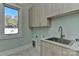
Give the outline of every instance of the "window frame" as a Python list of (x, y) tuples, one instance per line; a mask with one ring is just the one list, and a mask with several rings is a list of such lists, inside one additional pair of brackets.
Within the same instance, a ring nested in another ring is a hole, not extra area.
[[(7, 7), (8, 8), (9, 8), (13, 9), (18, 10), (18, 25), (17, 23), (18, 27), (17, 25), (18, 29), (18, 33), (9, 34), (5, 34), (5, 28), (4, 29), (4, 34), (7, 35), (14, 35), (19, 34), (19, 21), (20, 13), (19, 15), (20, 9), (20, 8), (14, 4), (5, 4), (5, 2), (3, 8)], [(4, 18), (5, 16), (5, 9), (4, 10)], [(5, 23), (5, 18), (4, 21)], [(5, 27), (5, 25), (3, 26)]]
[[(19, 38), (23, 38), (23, 20), (22, 22), (23, 16), (23, 10), (22, 5), (14, 3), (4, 3), (0, 4), (0, 39), (10, 39)], [(4, 9), (4, 5), (6, 5), (6, 4), (14, 7), (18, 7), (19, 9), (19, 17), (20, 15), (19, 19), (18, 23), (19, 21), (18, 25), (19, 23), (18, 27), (19, 25), (18, 32), (17, 34), (6, 34), (4, 33), (5, 25), (4, 21), (5, 21)]]

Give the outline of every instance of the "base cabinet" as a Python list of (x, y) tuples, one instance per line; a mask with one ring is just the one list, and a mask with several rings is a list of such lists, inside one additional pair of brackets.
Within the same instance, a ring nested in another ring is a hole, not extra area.
[(48, 47), (42, 47), (43, 50), (41, 52), (41, 56), (50, 56), (51, 54), (51, 49), (50, 51)]
[(78, 53), (74, 51), (66, 48), (63, 48), (62, 53), (63, 56), (76, 56), (77, 54)]
[(52, 44), (48, 42), (41, 41), (41, 49), (40, 47), (41, 52), (41, 56), (77, 56), (78, 55), (76, 51), (63, 47), (55, 44)]

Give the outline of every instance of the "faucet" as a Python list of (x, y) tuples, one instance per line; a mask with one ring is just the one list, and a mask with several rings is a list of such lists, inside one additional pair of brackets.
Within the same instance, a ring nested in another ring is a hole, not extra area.
[(63, 34), (63, 30), (62, 26), (59, 26), (59, 31), (61, 31), (60, 38), (61, 39), (63, 39), (64, 35)]

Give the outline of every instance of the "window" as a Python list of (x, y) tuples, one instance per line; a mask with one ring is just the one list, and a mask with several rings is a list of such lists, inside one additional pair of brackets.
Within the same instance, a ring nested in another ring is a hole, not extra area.
[(5, 24), (4, 28), (5, 26), (4, 30), (4, 34), (17, 34), (18, 32), (18, 23), (19, 17), (18, 19), (19, 15), (19, 8), (6, 4), (4, 4), (4, 12), (5, 20)]

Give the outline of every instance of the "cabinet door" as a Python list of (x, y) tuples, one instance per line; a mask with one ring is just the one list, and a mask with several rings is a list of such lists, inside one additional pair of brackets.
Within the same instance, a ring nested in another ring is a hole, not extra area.
[(38, 5), (36, 6), (34, 6), (33, 9), (33, 14), (34, 22), (34, 26), (37, 27), (39, 26), (39, 9)]
[(40, 4), (40, 9), (41, 21), (40, 19), (41, 26), (49, 26), (49, 21), (47, 20), (48, 14), (48, 4)]
[(56, 51), (57, 54), (55, 55), (60, 56), (62, 56), (62, 49), (63, 51), (62, 47), (57, 45), (56, 47), (57, 51), (56, 49), (57, 53)]
[(31, 11), (32, 11), (31, 17), (31, 21), (32, 25), (31, 23), (32, 27), (45, 27), (50, 25), (49, 20), (47, 20), (48, 15), (47, 17), (48, 11), (48, 10), (47, 6), (48, 8), (47, 4), (35, 4), (37, 5), (33, 6)]
[(34, 9), (35, 11), (35, 16), (34, 14), (35, 18), (35, 21), (36, 27), (40, 27), (40, 6), (38, 5), (36, 5)]
[(29, 27), (33, 26), (32, 25), (32, 8), (30, 8), (29, 11)]
[(40, 52), (42, 56), (51, 56), (51, 49), (50, 51), (51, 48), (49, 43), (45, 42), (41, 42)]
[(30, 27), (35, 27), (36, 25), (36, 21), (35, 17), (36, 13), (35, 12), (35, 8), (33, 7), (29, 9), (29, 23)]
[(34, 7), (30, 8), (29, 13), (29, 20), (30, 24), (29, 22), (30, 26), (31, 27), (38, 27), (40, 23), (39, 22), (39, 7), (37, 6), (32, 6)]
[(47, 50), (45, 46), (41, 46), (40, 49), (41, 47), (40, 52), (41, 57), (42, 56), (45, 56), (46, 54), (46, 50)]
[(56, 56), (57, 55), (57, 51), (56, 46), (57, 45), (53, 44), (51, 46), (51, 54), (52, 56)]
[(62, 56), (62, 47), (54, 44), (53, 43), (51, 49), (52, 49), (51, 51), (51, 55), (54, 56)]
[(45, 4), (39, 4), (39, 8), (38, 6), (39, 10), (38, 8), (39, 12), (38, 10), (39, 14), (38, 17), (39, 15), (39, 22), (40, 26), (39, 24), (40, 27), (47, 26), (49, 26), (49, 21), (47, 19), (47, 5)]
[(69, 56), (71, 52), (69, 49), (63, 48), (62, 52), (63, 50), (63, 56)]
[[(46, 56), (56, 56), (57, 54), (57, 47), (56, 49), (57, 46), (54, 44), (53, 44), (46, 42), (41, 42), (41, 55)], [(58, 48), (58, 49), (59, 49), (60, 48)]]
[(50, 16), (54, 16), (58, 15), (60, 10), (58, 9), (60, 9), (59, 4), (60, 3), (52, 3), (54, 4), (49, 4), (49, 13), (48, 13), (50, 18)]
[(63, 47), (62, 53), (63, 51), (63, 56), (74, 56), (78, 54), (74, 51), (70, 49), (64, 48)]

